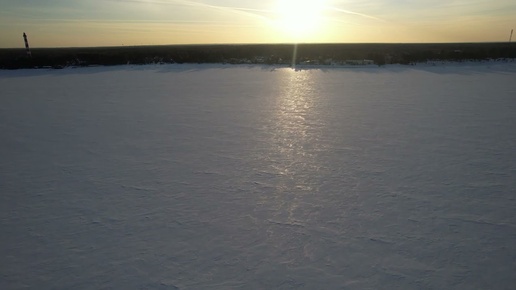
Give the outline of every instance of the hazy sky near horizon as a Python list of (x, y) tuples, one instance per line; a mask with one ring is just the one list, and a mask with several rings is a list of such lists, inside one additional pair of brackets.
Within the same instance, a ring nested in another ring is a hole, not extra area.
[(128, 45), (243, 43), (329, 42), (336, 43), (361, 42), (369, 43), (382, 42), (388, 43), (411, 42), (471, 42), (508, 41), (511, 29), (516, 28), (516, 0), (373, 0), (367, 1), (343, 0), (122, 0), (0, 0), (0, 47), (23, 47), (22, 33), (26, 32), (32, 47), (115, 46)]

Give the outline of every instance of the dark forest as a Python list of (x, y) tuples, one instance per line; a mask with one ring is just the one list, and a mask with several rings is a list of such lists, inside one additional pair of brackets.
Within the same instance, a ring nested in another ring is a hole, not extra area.
[(28, 56), (24, 48), (10, 49), (0, 49), (0, 69), (41, 68), (58, 68), (84, 66), (139, 64), (196, 63), (265, 64), (282, 64), (289, 65), (293, 63), (293, 51), (297, 50), (295, 63), (334, 64), (342, 64), (349, 60), (369, 60), (376, 65), (393, 64), (410, 64), (429, 61), (458, 61), (504, 59), (516, 59), (516, 46), (512, 43), (441, 43), (439, 44), (281, 44), (206, 45), (184, 45), (113, 47), (75, 48), (36, 48), (31, 50), (31, 57)]

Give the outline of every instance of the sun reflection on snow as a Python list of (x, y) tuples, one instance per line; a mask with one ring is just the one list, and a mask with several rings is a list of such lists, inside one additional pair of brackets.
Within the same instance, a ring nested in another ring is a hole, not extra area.
[(294, 225), (302, 225), (306, 222), (309, 196), (315, 193), (317, 189), (314, 185), (314, 176), (320, 167), (315, 156), (318, 146), (318, 126), (317, 115), (315, 111), (317, 100), (317, 96), (315, 82), (310, 71), (297, 71), (290, 69), (281, 70), (282, 87), (277, 98), (269, 130), (271, 147), (269, 161), (277, 177), (275, 186), (276, 194), (266, 197), (270, 206), (274, 209), (271, 218), (275, 223)]
[(313, 92), (310, 81), (309, 75), (307, 71), (300, 71), (284, 70), (288, 74), (282, 94), (278, 101), (276, 116), (277, 125), (276, 130), (276, 135), (279, 150), (291, 158), (297, 156), (306, 156), (307, 152), (303, 149), (309, 135), (309, 124), (307, 124), (307, 119), (313, 104), (313, 99), (310, 97)]

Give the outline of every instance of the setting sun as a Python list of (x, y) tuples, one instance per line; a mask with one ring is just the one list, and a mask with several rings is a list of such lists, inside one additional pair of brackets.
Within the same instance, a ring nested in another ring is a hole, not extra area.
[(278, 0), (276, 7), (277, 19), (277, 27), (285, 33), (294, 38), (304, 38), (313, 35), (321, 26), (323, 18), (323, 12), (325, 5), (325, 1), (317, 0)]

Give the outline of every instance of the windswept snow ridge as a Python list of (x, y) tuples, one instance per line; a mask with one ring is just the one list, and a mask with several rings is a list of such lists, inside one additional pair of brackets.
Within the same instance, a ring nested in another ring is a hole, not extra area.
[(135, 66), (48, 70), (0, 71), (0, 289), (512, 289), (516, 283), (516, 112), (516, 64), (484, 64), (342, 69), (298, 69), (267, 67), (196, 65)]

